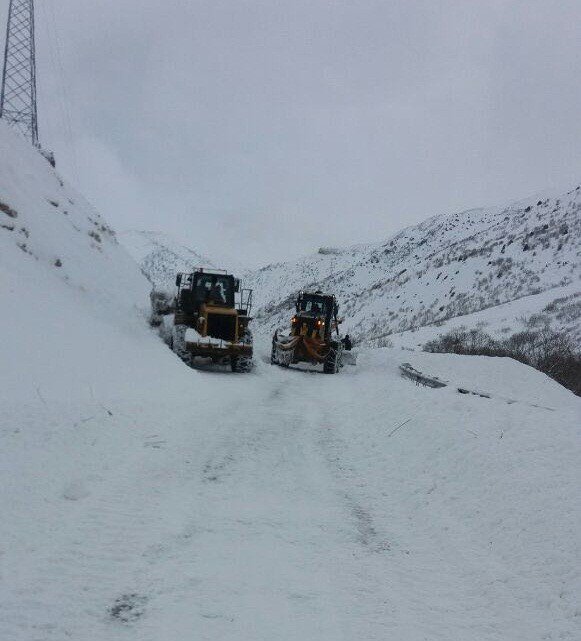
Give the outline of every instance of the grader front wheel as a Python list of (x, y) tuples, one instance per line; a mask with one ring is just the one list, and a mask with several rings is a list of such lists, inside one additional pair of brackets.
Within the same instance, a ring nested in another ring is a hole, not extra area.
[(338, 348), (331, 346), (324, 361), (323, 366), (323, 372), (327, 374), (334, 374), (338, 372), (340, 367), (340, 353)]
[(271, 358), (271, 364), (275, 364), (279, 366), (284, 368), (288, 368), (292, 360), (292, 350), (285, 351), (277, 347), (277, 345), (274, 341), (272, 345)]

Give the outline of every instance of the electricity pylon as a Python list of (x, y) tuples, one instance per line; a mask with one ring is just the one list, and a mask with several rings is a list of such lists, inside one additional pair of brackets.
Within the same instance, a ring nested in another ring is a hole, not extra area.
[(38, 137), (37, 106), (36, 95), (36, 73), (34, 19), (34, 0), (10, 0), (6, 35), (5, 52), (0, 99), (0, 117), (31, 141), (35, 147), (40, 148)]

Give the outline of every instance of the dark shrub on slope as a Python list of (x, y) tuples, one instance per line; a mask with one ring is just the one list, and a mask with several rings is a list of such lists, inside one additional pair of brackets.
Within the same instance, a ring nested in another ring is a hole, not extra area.
[(430, 352), (509, 357), (533, 367), (546, 374), (581, 397), (581, 355), (576, 353), (571, 340), (566, 334), (546, 329), (539, 331), (525, 331), (516, 333), (503, 340), (497, 340), (479, 329), (473, 330), (453, 330), (425, 344), (424, 350)]

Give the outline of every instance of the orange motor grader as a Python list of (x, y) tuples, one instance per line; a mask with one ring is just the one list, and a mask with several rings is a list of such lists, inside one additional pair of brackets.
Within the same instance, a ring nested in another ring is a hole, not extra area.
[(271, 363), (284, 367), (301, 362), (313, 364), (322, 364), (324, 373), (336, 374), (343, 365), (343, 353), (345, 349), (350, 349), (350, 342), (341, 336), (339, 332), (338, 306), (334, 295), (317, 292), (300, 292), (297, 299), (295, 315), (291, 319), (290, 333), (276, 331), (272, 342)]

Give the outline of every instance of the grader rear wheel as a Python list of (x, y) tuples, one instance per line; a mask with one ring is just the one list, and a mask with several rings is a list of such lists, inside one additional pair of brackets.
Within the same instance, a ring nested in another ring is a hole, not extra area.
[(185, 337), (187, 327), (184, 325), (174, 325), (172, 331), (170, 342), (171, 349), (187, 364), (191, 365), (191, 354), (187, 351)]

